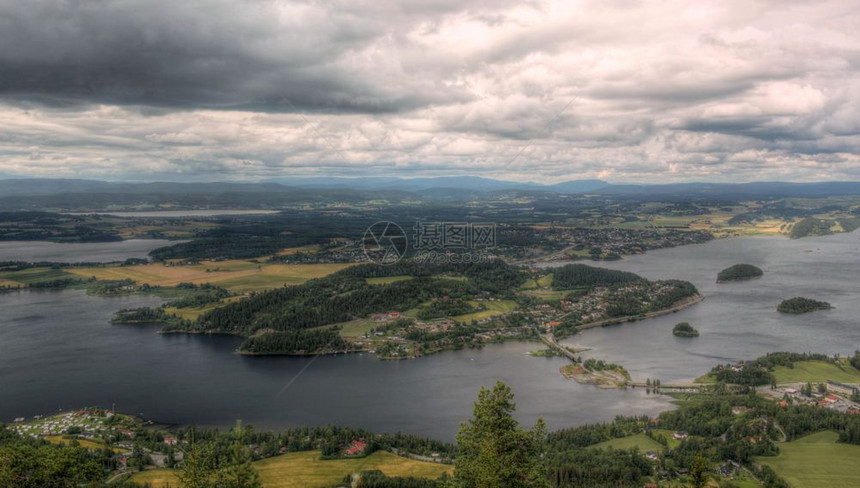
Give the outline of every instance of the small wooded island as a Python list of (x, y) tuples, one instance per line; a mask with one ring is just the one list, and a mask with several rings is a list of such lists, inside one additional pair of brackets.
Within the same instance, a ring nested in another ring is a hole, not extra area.
[(688, 322), (682, 322), (675, 325), (673, 329), (673, 335), (680, 337), (699, 337), (699, 331), (691, 326)]
[(800, 314), (823, 310), (828, 310), (833, 308), (830, 303), (811, 299), (803, 297), (796, 297), (789, 299), (783, 300), (776, 309), (781, 313)]
[(719, 272), (717, 278), (717, 283), (721, 283), (746, 280), (757, 278), (763, 276), (763, 271), (758, 267), (748, 264), (736, 264)]

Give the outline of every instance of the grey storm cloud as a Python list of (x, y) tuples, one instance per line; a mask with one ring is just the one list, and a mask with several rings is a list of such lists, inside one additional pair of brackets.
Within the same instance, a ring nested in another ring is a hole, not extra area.
[(435, 103), (467, 99), (468, 93), (424, 79), (391, 78), (388, 84), (374, 77), (374, 61), (358, 59), (362, 50), (390, 32), (381, 20), (362, 19), (334, 4), (324, 12), (299, 3), (287, 9), (282, 2), (202, 0), (194, 1), (29, 0), (25, 2), (7, 1), (0, 3), (0, 94), (12, 99), (28, 100), (59, 106), (87, 103), (130, 104), (182, 108), (242, 109), (264, 111), (318, 110), (322, 111), (387, 112), (413, 109)]
[(758, 179), (835, 179), (856, 177), (860, 163), (860, 5), (856, 1), (788, 2), (776, 0), (513, 1), (453, 0), (407, 1), (213, 0), (0, 0), (0, 173), (39, 176), (75, 176), (146, 179), (150, 175), (203, 179), (262, 179), (293, 175), (434, 175), (467, 174), (548, 181), (582, 178), (639, 181)]

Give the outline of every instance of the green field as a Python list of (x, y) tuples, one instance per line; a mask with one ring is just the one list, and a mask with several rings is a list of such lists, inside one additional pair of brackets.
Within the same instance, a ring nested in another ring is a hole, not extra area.
[(679, 446), (681, 442), (673, 437), (674, 431), (662, 429), (657, 429), (653, 431), (655, 436), (663, 435), (667, 441), (668, 447), (673, 449)]
[[(327, 488), (341, 482), (347, 475), (361, 471), (378, 469), (390, 476), (408, 476), (434, 479), (451, 470), (452, 466), (411, 460), (383, 451), (378, 451), (364, 458), (331, 460), (321, 460), (319, 451), (294, 452), (277, 456), (253, 463), (259, 473), (265, 488)], [(141, 484), (148, 483), (154, 488), (165, 488), (169, 482), (170, 487), (179, 486), (178, 480), (171, 469), (159, 469), (136, 473), (131, 479), (134, 483)]]
[(369, 318), (364, 318), (336, 324), (333, 324), (341, 327), (340, 334), (343, 337), (362, 337), (376, 327), (384, 325), (384, 323), (376, 322)]
[(609, 448), (618, 449), (626, 449), (637, 448), (641, 451), (655, 451), (660, 452), (663, 450), (663, 446), (643, 433), (639, 433), (631, 436), (613, 439), (596, 444), (588, 447), (605, 449)]
[(473, 320), (479, 321), (483, 319), (489, 318), (508, 313), (514, 310), (517, 306), (516, 302), (509, 300), (502, 300), (498, 301), (480, 301), (482, 302), (471, 301), (467, 302), (474, 307), (483, 306), (487, 309), (457, 316), (449, 317), (455, 321), (468, 324)]
[(540, 277), (536, 279), (530, 279), (528, 280), (520, 286), (520, 290), (526, 290), (547, 289), (551, 287), (553, 278), (552, 274), (548, 274)]
[(780, 454), (775, 457), (758, 457), (756, 461), (771, 467), (795, 488), (843, 488), (856, 487), (860, 478), (860, 446), (835, 443), (839, 436), (834, 432), (827, 431), (813, 434), (791, 442), (779, 444)]
[[(844, 383), (860, 383), (860, 372), (843, 359), (840, 366), (832, 362), (824, 361), (800, 361), (795, 363), (793, 368), (778, 366), (773, 370), (777, 383), (822, 383), (829, 380)], [(715, 383), (716, 379), (711, 372), (695, 379), (695, 383)]]
[[(148, 284), (154, 286), (172, 287), (184, 282), (199, 284), (210, 283), (237, 292), (259, 291), (283, 286), (300, 284), (310, 279), (323, 277), (352, 265), (335, 263), (328, 264), (269, 264), (243, 260), (228, 260), (215, 262), (207, 261), (192, 265), (166, 265), (162, 263), (156, 263), (134, 266), (111, 266), (84, 268), (71, 268), (68, 272), (83, 278), (94, 277), (99, 280), (117, 280), (130, 279), (139, 284)], [(7, 277), (0, 274), (0, 278)]]
[(30, 268), (19, 271), (8, 271), (0, 272), (0, 280), (17, 284), (27, 285), (33, 283), (71, 278), (80, 278), (73, 274), (65, 272), (63, 270), (48, 268)]
[(413, 279), (413, 276), (403, 275), (397, 276), (384, 277), (370, 278), (366, 278), (366, 283), (373, 285), (377, 285), (388, 284), (401, 281), (405, 281)]
[[(73, 440), (78, 442), (78, 446), (88, 449), (103, 450), (109, 447), (103, 443), (81, 438)], [(45, 436), (44, 439), (53, 444), (61, 444), (70, 445), (74, 441), (71, 439), (67, 439), (60, 435), (53, 436)], [(118, 453), (126, 452), (125, 450), (117, 448), (111, 448), (111, 451)]]
[(560, 300), (564, 298), (569, 292), (567, 291), (561, 291), (547, 290), (536, 289), (532, 290), (526, 290), (522, 292), (522, 294), (534, 297), (543, 300), (547, 300), (551, 301)]
[(187, 307), (183, 308), (169, 307), (165, 307), (165, 312), (176, 315), (187, 320), (196, 320), (200, 315), (230, 303), (241, 300), (245, 296), (232, 296), (213, 303), (198, 307)]
[(845, 362), (841, 367), (833, 363), (824, 361), (802, 361), (794, 364), (794, 368), (788, 368), (781, 366), (775, 368), (774, 374), (778, 383), (817, 382), (826, 382), (827, 380), (845, 383), (860, 383), (860, 372)]

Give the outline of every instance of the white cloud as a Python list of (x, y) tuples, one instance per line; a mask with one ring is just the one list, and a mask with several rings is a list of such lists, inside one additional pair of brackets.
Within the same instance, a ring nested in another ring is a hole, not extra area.
[(211, 0), (196, 5), (172, 2), (80, 2), (59, 7), (55, 1), (0, 3), (0, 118), (0, 172), (25, 175), (150, 179), (259, 179), (308, 174), (401, 176), (474, 173), (502, 178), (547, 181), (597, 177), (622, 181), (802, 179), (860, 178), (857, 154), (860, 149), (860, 3), (839, 1), (815, 3), (771, 1), (689, 2), (682, 1), (432, 2), (254, 2)]

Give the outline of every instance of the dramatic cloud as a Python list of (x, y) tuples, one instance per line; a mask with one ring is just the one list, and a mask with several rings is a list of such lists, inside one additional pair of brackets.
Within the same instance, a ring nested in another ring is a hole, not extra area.
[(860, 4), (853, 2), (748, 1), (724, 2), (644, 1), (519, 2), (438, 0), (427, 2), (320, 2), (245, 0), (150, 1), (71, 0), (0, 0), (0, 174), (121, 179), (256, 180), (308, 175), (434, 175), (467, 174), (546, 181), (596, 177), (624, 181), (860, 179)]

